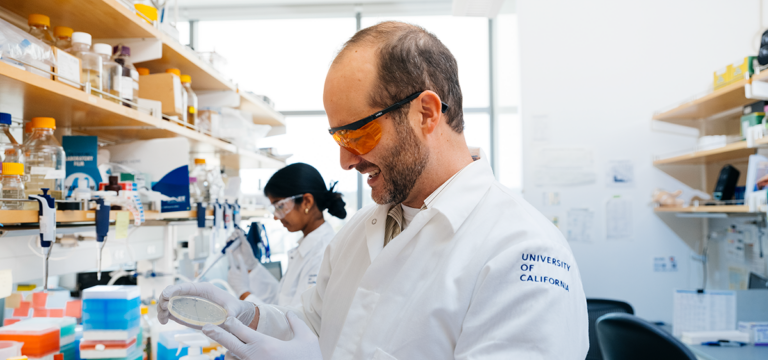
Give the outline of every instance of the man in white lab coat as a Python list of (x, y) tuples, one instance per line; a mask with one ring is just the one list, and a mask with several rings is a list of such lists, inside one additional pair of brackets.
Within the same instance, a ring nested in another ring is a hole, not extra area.
[(233, 317), (221, 327), (206, 325), (202, 330), (242, 359), (328, 358), (339, 359), (584, 359), (588, 349), (588, 316), (579, 271), (565, 238), (549, 221), (523, 199), (497, 182), (486, 159), (473, 160), (463, 137), (462, 99), (456, 62), (449, 50), (435, 37), (419, 27), (389, 21), (360, 31), (346, 44), (332, 64), (325, 83), (324, 100), (332, 134), (341, 147), (341, 166), (367, 174), (376, 204), (362, 209), (344, 226), (326, 250), (315, 287), (304, 292), (300, 308), (260, 305), (255, 309), (226, 297), (217, 289), (177, 286), (169, 288), (161, 296), (159, 318), (167, 322), (167, 298), (177, 294), (199, 294), (225, 305)]

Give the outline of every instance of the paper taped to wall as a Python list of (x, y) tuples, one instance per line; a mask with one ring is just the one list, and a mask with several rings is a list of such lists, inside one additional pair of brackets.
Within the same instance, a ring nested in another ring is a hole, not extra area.
[(630, 187), (634, 186), (634, 171), (633, 162), (626, 160), (620, 160), (618, 161), (610, 161), (608, 164), (607, 171), (606, 186), (611, 187)]
[(632, 215), (631, 213), (632, 203), (629, 199), (625, 199), (618, 196), (615, 196), (606, 202), (606, 236), (608, 240), (612, 240), (627, 239), (631, 237), (632, 233)]
[(589, 209), (578, 208), (568, 210), (567, 219), (567, 229), (566, 237), (569, 241), (582, 242), (593, 242), (596, 238), (594, 231), (594, 212)]
[(673, 332), (674, 336), (679, 337), (686, 331), (709, 331), (732, 330), (736, 330), (736, 293), (733, 291), (705, 291), (702, 293), (695, 291), (681, 290), (677, 290), (674, 295)]
[(593, 168), (593, 150), (585, 148), (543, 148), (536, 151), (534, 157), (534, 183), (538, 186), (570, 186), (591, 184), (596, 182), (596, 174)]

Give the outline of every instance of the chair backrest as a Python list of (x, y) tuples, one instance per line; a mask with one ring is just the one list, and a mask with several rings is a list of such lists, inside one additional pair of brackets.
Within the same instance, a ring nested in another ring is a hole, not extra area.
[(603, 356), (607, 360), (639, 360), (643, 359), (666, 360), (696, 360), (696, 357), (689, 348), (671, 335), (657, 326), (636, 316), (628, 314), (613, 313), (604, 315), (597, 320), (597, 332)]
[(634, 314), (632, 306), (625, 302), (613, 300), (599, 299), (587, 299), (587, 303), (589, 323), (589, 335), (590, 347), (586, 359), (589, 360), (604, 360), (601, 352), (596, 330), (596, 323), (598, 318), (609, 313), (623, 313)]

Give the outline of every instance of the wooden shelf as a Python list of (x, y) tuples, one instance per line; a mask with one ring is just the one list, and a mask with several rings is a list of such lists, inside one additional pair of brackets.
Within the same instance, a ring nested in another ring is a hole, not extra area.
[[(20, 224), (37, 223), (39, 219), (37, 210), (0, 210), (0, 224)], [(57, 210), (56, 217), (57, 223), (61, 224), (80, 223), (93, 223), (95, 220), (95, 211), (67, 210), (68, 211)], [(197, 215), (196, 210), (186, 211), (160, 213), (156, 211), (149, 211), (145, 212), (145, 221), (160, 221), (176, 219), (191, 220), (196, 219)], [(241, 211), (241, 217), (262, 217), (270, 214), (264, 209), (258, 209), (256, 210), (245, 210)], [(116, 211), (114, 210), (110, 212), (110, 221), (116, 220), (117, 213), (126, 211)], [(214, 212), (210, 209), (206, 211), (206, 217), (212, 217)], [(129, 213), (131, 221), (134, 217)]]
[(713, 206), (669, 207), (657, 207), (653, 210), (658, 213), (750, 213), (748, 205), (724, 205), (722, 206)]
[(697, 120), (703, 119), (722, 112), (758, 101), (754, 99), (747, 99), (745, 95), (745, 86), (751, 82), (751, 79), (744, 79), (720, 89), (670, 110), (654, 115), (653, 119), (663, 121), (675, 123), (682, 125), (690, 126)]
[(740, 141), (735, 143), (729, 144), (723, 147), (708, 150), (696, 151), (690, 153), (654, 161), (653, 163), (655, 166), (672, 164), (676, 165), (691, 164), (702, 164), (748, 157), (756, 152), (756, 148), (748, 148), (746, 141)]
[(275, 126), (285, 126), (285, 122), (284, 115), (275, 110), (261, 100), (247, 93), (239, 92), (241, 99), (240, 110), (246, 111), (252, 114), (254, 123), (259, 124)]

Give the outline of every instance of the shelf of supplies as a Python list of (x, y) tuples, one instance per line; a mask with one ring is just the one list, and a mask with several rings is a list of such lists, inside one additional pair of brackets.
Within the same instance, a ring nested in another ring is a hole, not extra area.
[[(20, 224), (37, 223), (39, 219), (37, 210), (0, 210), (0, 224)], [(56, 215), (56, 219), (58, 224), (81, 223), (93, 223), (95, 220), (95, 211), (91, 210), (57, 210)], [(184, 220), (191, 220), (196, 219), (197, 213), (194, 209), (190, 211), (183, 211), (162, 213), (155, 211), (149, 211), (145, 212), (145, 221)], [(241, 217), (263, 217), (270, 214), (264, 209), (258, 209), (254, 210), (241, 210)], [(116, 220), (118, 212), (128, 212), (114, 210), (110, 212), (110, 221)], [(206, 217), (213, 217), (213, 210), (206, 210)], [(129, 213), (131, 221), (134, 217)]]
[(720, 206), (702, 206), (680, 207), (657, 207), (653, 210), (658, 213), (750, 213), (749, 206), (747, 205), (724, 205)]
[(652, 119), (689, 126), (697, 120), (706, 118), (725, 111), (752, 103), (758, 100), (745, 98), (745, 86), (751, 82), (751, 79), (744, 79), (724, 87), (689, 102), (683, 104), (673, 109), (654, 115)]
[(284, 126), (285, 122), (284, 115), (275, 110), (263, 101), (250, 94), (243, 92), (239, 92), (241, 100), (240, 110), (246, 111), (252, 114), (254, 123), (259, 124), (275, 126)]
[(685, 154), (668, 158), (657, 160), (652, 163), (656, 166), (673, 164), (675, 165), (692, 164), (700, 164), (709, 163), (748, 157), (756, 152), (756, 148), (748, 148), (746, 141), (740, 141), (719, 148), (692, 152)]

